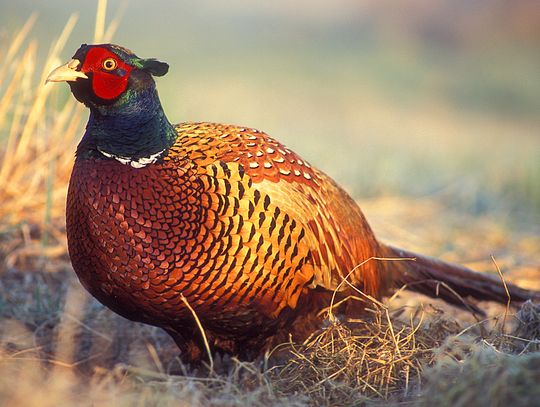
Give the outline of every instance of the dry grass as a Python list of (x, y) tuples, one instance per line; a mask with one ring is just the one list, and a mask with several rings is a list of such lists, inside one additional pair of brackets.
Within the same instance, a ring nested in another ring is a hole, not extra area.
[(65, 195), (66, 183), (72, 162), (73, 153), (71, 148), (79, 133), (82, 119), (82, 110), (71, 100), (60, 105), (59, 109), (53, 107), (58, 98), (51, 86), (39, 86), (45, 83), (46, 75), (61, 62), (59, 55), (77, 20), (76, 16), (72, 16), (51, 48), (40, 72), (34, 72), (37, 62), (37, 40), (26, 41), (31, 28), (35, 21), (35, 16), (31, 16), (21, 31), (14, 36), (10, 47), (1, 47), (5, 52), (0, 58), (8, 63), (3, 65), (0, 75), (2, 90), (0, 105), (0, 134), (6, 138), (0, 170), (0, 195), (2, 202), (0, 221), (2, 225), (16, 225), (26, 221), (43, 228), (49, 226), (50, 219), (61, 217), (61, 201)]
[(481, 407), (526, 406), (536, 406), (540, 397), (540, 353), (531, 353), (520, 356), (515, 356), (499, 352), (495, 349), (483, 347), (465, 342), (453, 342), (453, 348), (456, 353), (466, 348), (466, 352), (460, 360), (445, 358), (438, 361), (436, 365), (426, 370), (425, 375), (427, 382), (419, 406), (477, 406)]
[[(0, 60), (4, 61), (0, 67), (0, 140), (2, 147), (0, 151), (0, 235), (5, 234), (16, 237), (7, 247), (7, 266), (13, 266), (15, 261), (38, 255), (53, 259), (65, 253), (65, 238), (62, 230), (67, 183), (72, 166), (75, 147), (82, 131), (86, 114), (84, 107), (69, 97), (65, 97), (65, 89), (45, 84), (45, 79), (52, 69), (63, 63), (60, 54), (77, 21), (77, 15), (71, 16), (58, 36), (50, 47), (44, 62), (38, 59), (38, 40), (28, 38), (37, 17), (33, 14), (20, 30), (0, 46)], [(99, 0), (95, 36), (95, 42), (109, 40), (118, 26), (118, 18), (114, 19), (105, 32), (105, 17), (106, 1)]]
[[(391, 310), (373, 304), (366, 319), (341, 321), (336, 317), (302, 344), (290, 343), (282, 345), (276, 354), (249, 364), (234, 360), (221, 360), (217, 373), (187, 368), (176, 357), (176, 346), (162, 330), (127, 321), (99, 305), (82, 290), (70, 271), (53, 273), (25, 272), (4, 274), (0, 291), (5, 293), (0, 310), (0, 404), (8, 406), (33, 405), (39, 406), (76, 405), (110, 406), (154, 405), (217, 406), (293, 406), (316, 405), (320, 406), (408, 403), (431, 405), (432, 400), (443, 406), (457, 405), (456, 400), (470, 400), (480, 394), (486, 400), (495, 400), (484, 395), (491, 389), (493, 396), (525, 403), (535, 392), (515, 392), (511, 386), (525, 374), (529, 383), (535, 378), (537, 362), (538, 330), (539, 308), (528, 304), (516, 316), (510, 316), (503, 327), (502, 316), (470, 325), (466, 324), (433, 307), (401, 307)], [(487, 390), (479, 394), (470, 387), (471, 380)], [(466, 393), (456, 389), (470, 389)]]
[[(540, 344), (540, 310), (534, 304), (525, 304), (517, 315), (506, 315), (504, 308), (493, 308), (491, 314), (500, 316), (479, 322), (468, 320), (466, 314), (429, 307), (424, 308), (404, 296), (385, 306), (373, 303), (365, 320), (342, 320), (332, 317), (324, 327), (302, 343), (286, 343), (268, 357), (253, 363), (243, 363), (236, 360), (218, 361), (217, 372), (194, 371), (179, 363), (173, 341), (161, 330), (127, 321), (100, 306), (82, 290), (73, 274), (67, 257), (63, 227), (65, 193), (75, 145), (83, 126), (83, 109), (70, 98), (65, 98), (58, 87), (42, 86), (47, 73), (61, 62), (58, 56), (75, 24), (76, 17), (70, 18), (57, 40), (51, 47), (42, 70), (36, 73), (38, 42), (29, 39), (35, 16), (0, 49), (0, 60), (6, 61), (0, 68), (0, 203), (0, 404), (7, 406), (29, 405), (42, 407), (63, 405), (120, 406), (250, 406), (361, 405), (373, 403), (414, 403), (426, 405), (533, 405), (538, 399), (539, 361), (537, 352)], [(489, 237), (489, 246), (508, 252), (508, 238), (474, 223), (480, 234), (461, 241), (448, 232), (452, 227), (430, 224), (442, 230), (444, 237), (426, 229), (425, 218), (433, 219), (441, 207), (419, 209), (423, 216), (400, 213), (406, 205), (401, 200), (393, 209), (403, 224), (405, 218), (414, 231), (415, 215), (433, 244), (443, 248), (451, 240), (453, 253), (468, 254), (470, 260), (490, 257), (474, 251), (471, 242), (484, 235)], [(516, 239), (512, 252), (531, 253), (517, 261), (501, 255), (504, 265), (519, 265), (525, 270), (533, 268), (540, 243), (535, 237)], [(111, 37), (117, 22), (105, 29), (105, 1), (99, 1), (95, 40)], [(401, 235), (392, 221), (388, 234), (395, 239)], [(372, 205), (381, 209), (382, 199)], [(494, 265), (476, 264), (487, 269)], [(524, 271), (519, 277), (531, 275)]]
[(390, 318), (387, 309), (376, 308), (363, 320), (341, 322), (337, 321), (329, 322), (327, 327), (300, 345), (290, 344), (292, 356), (279, 371), (276, 384), (280, 390), (288, 394), (293, 393), (304, 394), (321, 405), (355, 405), (373, 399), (405, 398), (411, 395), (422, 380), (422, 364), (430, 364), (433, 356), (431, 349), (438, 344), (437, 338), (426, 334), (422, 319), (405, 322), (396, 318)]

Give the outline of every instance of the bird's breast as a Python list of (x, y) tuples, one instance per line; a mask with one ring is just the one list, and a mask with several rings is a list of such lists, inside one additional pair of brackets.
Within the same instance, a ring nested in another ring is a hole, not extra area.
[[(67, 210), (67, 230), (69, 251), (74, 268), (82, 283), (98, 300), (126, 317), (159, 325), (192, 317), (185, 305), (185, 299), (202, 318), (231, 330), (233, 321), (253, 321), (265, 316), (275, 316), (288, 304), (293, 305), (309, 277), (308, 252), (302, 238), (304, 234), (302, 227), (272, 205), (267, 198), (252, 188), (250, 181), (231, 168), (227, 171), (209, 168), (205, 174), (197, 173), (172, 161), (137, 169), (111, 160), (82, 160), (75, 165), (69, 187)], [(231, 196), (238, 186), (243, 194)]]
[(75, 164), (70, 182), (67, 205), (67, 231), (69, 251), (74, 268), (84, 286), (103, 303), (120, 313), (129, 317), (140, 311), (150, 314), (166, 315), (169, 309), (178, 308), (183, 283), (190, 268), (190, 253), (194, 246), (203, 215), (199, 204), (200, 194), (196, 180), (184, 169), (157, 165), (140, 168), (133, 168), (113, 160), (80, 160)]

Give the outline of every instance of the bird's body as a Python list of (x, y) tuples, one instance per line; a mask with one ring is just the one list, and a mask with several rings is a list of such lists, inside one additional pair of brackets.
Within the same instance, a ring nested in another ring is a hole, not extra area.
[[(187, 360), (199, 360), (203, 343), (194, 313), (214, 348), (246, 357), (253, 356), (292, 333), (304, 337), (318, 325), (320, 310), (360, 290), (367, 295), (379, 299), (392, 288), (408, 282), (415, 289), (460, 304), (454, 293), (506, 301), (505, 291), (493, 281), (465, 269), (423, 257), (398, 264), (381, 261), (381, 257), (408, 257), (407, 253), (378, 242), (356, 203), (331, 179), (263, 131), (213, 123), (184, 123), (172, 127), (163, 112), (151, 75), (163, 76), (168, 67), (156, 60), (142, 60), (126, 49), (110, 45), (82, 46), (69, 64), (52, 73), (49, 80), (68, 81), (76, 98), (90, 107), (91, 114), (86, 132), (80, 144), (70, 182), (67, 204), (67, 230), (69, 251), (73, 266), (83, 285), (101, 302), (126, 318), (162, 327), (174, 337)], [(359, 315), (363, 306), (357, 301), (350, 301), (340, 308), (347, 315)], [(512, 286), (511, 291), (517, 301), (525, 299), (530, 293)], [(436, 280), (448, 281), (449, 289), (435, 289)]]
[[(262, 342), (301, 315), (283, 311), (296, 309), (299, 302), (306, 307), (329, 295), (360, 262), (383, 254), (358, 207), (347, 194), (331, 180), (274, 139), (257, 130), (210, 123), (185, 123), (175, 127), (177, 140), (157, 162), (137, 168), (99, 153), (92, 157), (77, 157), (71, 179), (67, 207), (67, 226), (70, 255), (83, 285), (100, 301), (126, 317), (165, 327), (172, 333), (193, 328), (193, 318), (181, 295), (201, 318), (203, 325), (225, 348), (232, 338), (240, 345), (251, 341)], [(378, 299), (388, 287), (388, 274), (373, 262), (368, 261), (349, 276), (356, 287)]]

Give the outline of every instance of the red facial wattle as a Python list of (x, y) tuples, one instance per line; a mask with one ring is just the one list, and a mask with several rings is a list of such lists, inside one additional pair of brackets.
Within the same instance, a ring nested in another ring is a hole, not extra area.
[[(96, 96), (102, 99), (109, 100), (114, 99), (124, 92), (127, 86), (129, 77), (132, 67), (126, 64), (115, 54), (105, 48), (96, 47), (89, 50), (84, 61), (81, 71), (87, 74), (92, 72), (92, 88)], [(112, 58), (116, 63), (115, 69), (110, 71), (106, 70), (103, 65), (106, 60)]]

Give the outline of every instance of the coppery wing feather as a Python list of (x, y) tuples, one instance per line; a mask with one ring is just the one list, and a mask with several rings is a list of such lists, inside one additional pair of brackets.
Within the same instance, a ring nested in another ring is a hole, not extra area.
[[(172, 151), (179, 155), (187, 155), (201, 166), (215, 166), (220, 162), (229, 166), (233, 163), (238, 164), (237, 169), (248, 176), (251, 188), (268, 198), (271, 206), (295, 221), (303, 230), (302, 240), (298, 242), (299, 250), (308, 250), (309, 256), (300, 276), (301, 283), (310, 280), (310, 285), (332, 290), (337, 288), (343, 278), (356, 266), (374, 256), (379, 255), (378, 246), (368, 225), (356, 204), (334, 181), (316, 169), (282, 144), (260, 131), (234, 126), (205, 123), (185, 123), (178, 126), (179, 139)], [(369, 294), (379, 296), (386, 285), (375, 264), (368, 261), (351, 275), (351, 282)], [(269, 242), (278, 239), (277, 235), (265, 237)], [(222, 189), (221, 194), (227, 195), (227, 191)], [(348, 285), (341, 285), (342, 290)]]

